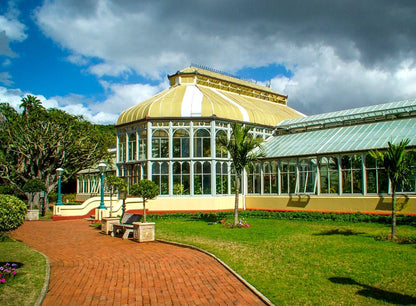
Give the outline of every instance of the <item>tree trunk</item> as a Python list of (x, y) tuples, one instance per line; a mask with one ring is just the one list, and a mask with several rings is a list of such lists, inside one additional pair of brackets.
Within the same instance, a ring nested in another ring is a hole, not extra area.
[(110, 207), (109, 216), (111, 219), (112, 215), (112, 197), (113, 193), (111, 187), (110, 189)]
[(143, 221), (145, 224), (146, 220), (146, 210), (145, 203), (146, 201), (143, 197)]
[(236, 175), (236, 182), (235, 195), (235, 199), (234, 216), (234, 225), (237, 225), (238, 223), (238, 215), (239, 197), (240, 179), (238, 175)]
[(48, 195), (45, 191), (45, 196), (43, 200), (42, 215), (43, 216), (47, 215), (46, 214), (49, 209), (49, 202)]
[(395, 186), (392, 192), (392, 224), (391, 233), (391, 237), (393, 240), (396, 236), (396, 212), (395, 203), (396, 201)]

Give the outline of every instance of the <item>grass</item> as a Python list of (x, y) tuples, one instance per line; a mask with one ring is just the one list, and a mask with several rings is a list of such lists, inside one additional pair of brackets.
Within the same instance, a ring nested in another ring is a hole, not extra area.
[(18, 263), (19, 266), (18, 273), (15, 278), (11, 279), (4, 284), (0, 284), (0, 300), (2, 305), (34, 305), (40, 294), (44, 281), (46, 269), (46, 260), (42, 255), (20, 242), (12, 240), (3, 236), (0, 243), (0, 262), (11, 262)]
[[(225, 262), (239, 274), (277, 305), (283, 304), (308, 305), (316, 304), (337, 305), (416, 304), (416, 274), (414, 270), (416, 263), (416, 244), (400, 244), (389, 241), (377, 241), (375, 237), (388, 234), (390, 229), (389, 225), (356, 223), (317, 222), (252, 218), (247, 220), (252, 226), (248, 228), (239, 228), (227, 229), (219, 224), (209, 225), (205, 222), (186, 219), (157, 220), (156, 229), (157, 238), (194, 245), (202, 248), (214, 254)], [(402, 235), (415, 236), (416, 228), (409, 226), (398, 226), (398, 233)]]

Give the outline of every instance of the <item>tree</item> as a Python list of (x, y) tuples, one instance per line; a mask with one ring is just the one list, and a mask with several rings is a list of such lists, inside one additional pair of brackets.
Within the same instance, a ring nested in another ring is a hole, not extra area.
[(26, 116), (32, 115), (34, 111), (36, 111), (42, 108), (43, 108), (41, 101), (36, 97), (31, 95), (27, 95), (26, 97), (22, 98), (21, 102), (22, 102), (19, 107), (19, 108), (23, 108), (23, 115)]
[(243, 126), (237, 123), (232, 123), (231, 126), (232, 130), (230, 140), (225, 135), (218, 138), (218, 140), (221, 147), (229, 153), (233, 163), (232, 166), (235, 171), (236, 176), (235, 187), (235, 196), (234, 219), (234, 225), (237, 225), (239, 221), (238, 217), (239, 191), (240, 187), (240, 180), (243, 173), (244, 169), (252, 167), (254, 162), (264, 155), (261, 149), (262, 138), (254, 138), (248, 133), (252, 130), (250, 126)]
[(406, 147), (410, 142), (409, 138), (401, 141), (396, 145), (388, 141), (388, 149), (385, 151), (371, 151), (370, 155), (375, 158), (381, 160), (383, 164), (388, 176), (390, 180), (392, 196), (392, 220), (391, 237), (392, 239), (396, 237), (396, 190), (400, 185), (404, 185), (407, 180), (410, 167), (405, 157), (406, 153)]
[(109, 214), (111, 218), (112, 216), (112, 198), (113, 194), (126, 189), (127, 185), (126, 181), (123, 179), (114, 175), (109, 175), (107, 176), (106, 177), (106, 183), (110, 192), (110, 212)]
[(64, 168), (66, 172), (64, 182), (73, 177), (79, 170), (87, 168), (103, 160), (112, 163), (107, 149), (114, 140), (98, 130), (96, 126), (79, 116), (74, 116), (57, 109), (45, 109), (38, 100), (28, 96), (22, 99), (22, 105), (25, 114), (19, 114), (7, 104), (0, 104), (0, 111), (6, 119), (1, 121), (0, 136), (0, 178), (3, 182), (12, 184), (17, 190), (21, 191), (26, 182), (32, 179), (38, 179), (45, 184), (47, 194), (56, 188), (58, 179), (56, 172), (56, 168)]
[[(22, 191), (26, 193), (27, 194), (29, 209), (32, 210), (33, 206), (34, 198), (36, 193), (46, 191), (46, 187), (45, 184), (41, 181), (37, 179), (31, 179), (26, 182), (22, 189)], [(42, 210), (43, 212), (43, 208), (42, 206)]]
[(133, 184), (130, 188), (130, 194), (142, 197), (143, 201), (143, 206), (144, 210), (143, 221), (146, 222), (146, 201), (155, 198), (158, 194), (159, 196), (159, 188), (157, 184), (147, 179), (143, 179), (138, 182), (139, 183)]

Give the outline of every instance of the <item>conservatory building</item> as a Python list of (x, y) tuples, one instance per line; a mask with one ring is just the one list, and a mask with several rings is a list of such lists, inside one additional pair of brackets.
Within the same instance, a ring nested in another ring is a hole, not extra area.
[[(310, 116), (306, 116), (287, 106), (287, 96), (265, 87), (204, 68), (191, 66), (169, 76), (170, 88), (122, 112), (117, 121), (117, 145), (115, 168), (118, 176), (125, 178), (129, 186), (145, 178), (155, 181), (160, 189), (160, 196), (149, 205), (150, 212), (231, 210), (234, 206), (234, 188), (235, 176), (229, 156), (218, 144), (219, 137), (230, 136), (232, 122), (252, 126), (252, 136), (262, 138), (264, 155), (252, 170), (243, 174), (239, 208), (246, 209), (291, 210), (386, 213), (391, 211), (391, 191), (390, 183), (383, 165), (369, 153), (374, 150), (388, 149), (388, 142), (396, 144), (405, 139), (409, 139), (408, 156), (413, 157), (413, 163), (408, 170), (408, 181), (398, 189), (398, 207), (401, 212), (416, 214), (416, 169), (414, 164), (416, 159), (416, 100), (407, 100)], [(128, 197), (127, 202), (133, 210), (141, 207), (140, 200)]]
[(224, 135), (230, 135), (230, 123), (237, 122), (252, 126), (252, 136), (266, 139), (271, 136), (276, 125), (282, 121), (305, 116), (287, 106), (287, 97), (269, 88), (209, 70), (191, 66), (168, 77), (170, 82), (170, 88), (128, 109), (121, 114), (117, 122), (117, 167), (119, 176), (126, 178), (129, 186), (144, 178), (150, 179), (159, 185), (161, 195), (171, 199), (160, 210), (169, 210), (174, 207), (178, 210), (200, 210), (227, 209), (231, 207), (234, 184), (234, 177), (227, 153), (222, 150), (217, 143), (218, 138)]

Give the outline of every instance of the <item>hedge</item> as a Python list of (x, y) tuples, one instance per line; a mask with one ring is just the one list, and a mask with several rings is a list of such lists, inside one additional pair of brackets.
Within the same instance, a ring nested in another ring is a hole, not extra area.
[[(354, 213), (317, 212), (295, 211), (277, 211), (255, 210), (239, 211), (239, 217), (243, 218), (250, 217), (269, 219), (294, 220), (315, 221), (323, 221), (354, 222), (376, 223), (387, 224), (391, 224), (391, 215), (366, 214), (358, 212)], [(154, 221), (164, 219), (186, 218), (196, 220), (203, 220), (209, 222), (217, 222), (225, 218), (229, 218), (233, 216), (233, 211), (205, 213), (198, 212), (194, 213), (188, 213), (184, 212), (176, 213), (152, 214), (148, 215), (148, 219)], [(401, 215), (397, 215), (397, 225), (409, 225), (416, 226), (416, 216), (412, 215)]]

